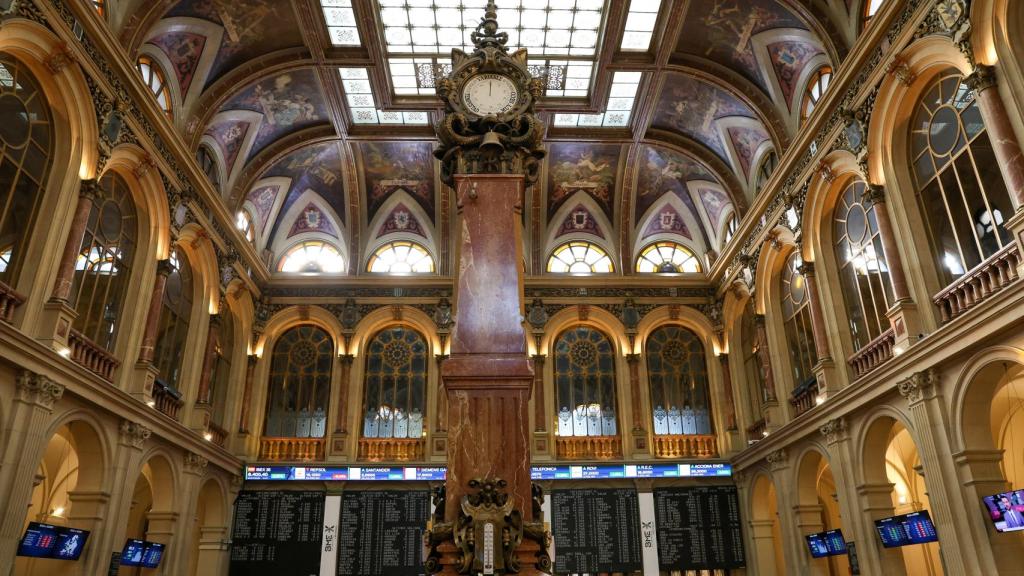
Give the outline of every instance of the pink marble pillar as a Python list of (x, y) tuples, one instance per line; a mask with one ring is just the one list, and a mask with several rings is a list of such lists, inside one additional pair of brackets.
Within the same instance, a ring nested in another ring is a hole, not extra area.
[(773, 370), (772, 369), (766, 329), (766, 317), (762, 314), (756, 314), (754, 317), (757, 341), (757, 354), (762, 375), (762, 381), (764, 396), (767, 402), (777, 402), (777, 395), (775, 390)]
[(973, 73), (965, 79), (966, 84), (976, 92), (979, 108), (992, 145), (996, 160), (1016, 209), (1024, 208), (1024, 158), (1005, 106), (996, 88), (997, 80), (994, 66), (978, 65)]
[(251, 400), (255, 369), (258, 359), (256, 355), (248, 355), (245, 376), (238, 427), (238, 432), (245, 434), (250, 431)]
[(798, 271), (805, 279), (809, 302), (812, 325), (812, 332), (818, 361), (820, 362), (831, 358), (826, 328), (816, 283), (814, 262), (804, 262), (799, 266)]
[(544, 433), (547, 428), (546, 424), (549, 416), (546, 411), (543, 382), (544, 366), (547, 355), (541, 354), (532, 355), (534, 374), (534, 418), (535, 422), (534, 431)]
[(139, 355), (139, 363), (150, 364), (154, 358), (155, 346), (158, 334), (159, 321), (163, 305), (162, 299), (168, 277), (173, 270), (169, 259), (159, 261), (157, 267), (157, 274), (155, 279), (148, 310), (146, 323)]
[(338, 403), (337, 408), (334, 433), (340, 435), (347, 434), (347, 411), (349, 390), (351, 385), (351, 373), (355, 357), (351, 354), (344, 354), (339, 357), (340, 370)]
[(210, 387), (213, 374), (213, 369), (217, 354), (217, 348), (219, 345), (221, 321), (219, 314), (214, 314), (210, 316), (209, 323), (208, 334), (202, 367), (199, 390), (197, 398), (197, 403), (202, 404), (210, 404)]
[(640, 364), (640, 354), (631, 353), (626, 355), (629, 372), (632, 416), (633, 422), (633, 431), (636, 433), (642, 433), (646, 430), (645, 426), (646, 420), (642, 414), (640, 382), (639, 370)]
[(903, 265), (894, 234), (886, 199), (885, 187), (872, 184), (867, 186), (863, 194), (864, 200), (871, 202), (875, 209), (875, 215), (880, 238), (882, 243), (886, 262), (889, 271), (895, 301), (910, 301), (910, 295)]
[(724, 408), (726, 423), (726, 429), (733, 432), (737, 429), (734, 397), (729, 362), (729, 354), (723, 353), (718, 356), (721, 365), (723, 377), (724, 396), (725, 404)]
[(95, 179), (81, 181), (80, 190), (74, 216), (66, 239), (51, 298), (58, 301), (65, 302), (69, 300), (74, 280), (75, 265), (77, 261), (94, 201), (103, 192)]

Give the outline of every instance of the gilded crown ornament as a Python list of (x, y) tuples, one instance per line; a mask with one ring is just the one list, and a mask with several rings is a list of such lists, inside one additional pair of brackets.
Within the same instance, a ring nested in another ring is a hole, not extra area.
[(487, 4), (484, 17), (471, 35), (475, 49), (469, 54), (457, 48), (452, 50), (452, 69), (449, 75), (437, 81), (437, 92), (445, 104), (445, 116), (434, 126), (439, 142), (434, 154), (441, 162), (441, 179), (450, 186), (454, 186), (454, 174), (523, 174), (528, 186), (536, 182), (545, 152), (542, 141), (546, 126), (534, 114), (536, 102), (543, 93), (543, 80), (532, 76), (527, 65), (527, 52), (524, 48), (509, 54), (507, 33), (498, 31), (496, 2), (492, 1)]

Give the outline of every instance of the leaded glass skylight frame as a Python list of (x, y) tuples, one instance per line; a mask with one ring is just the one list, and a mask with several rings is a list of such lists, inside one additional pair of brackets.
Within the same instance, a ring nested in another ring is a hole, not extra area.
[(628, 127), (631, 118), (643, 72), (633, 71), (618, 71), (613, 74), (609, 97), (605, 112), (590, 114), (558, 113), (554, 115), (554, 127), (596, 127), (615, 128)]
[(622, 39), (620, 43), (620, 50), (634, 52), (641, 52), (649, 50), (662, 0), (631, 0), (627, 16)]
[(368, 70), (364, 67), (344, 67), (339, 69), (345, 98), (353, 124), (373, 125), (382, 124), (429, 125), (429, 113), (425, 111), (385, 111), (377, 107), (372, 85), (369, 79)]
[[(605, 25), (606, 0), (520, 0), (503, 2), (498, 11), (499, 29), (509, 35), (508, 45), (510, 53), (521, 47), (527, 48), (531, 66), (554, 66), (565, 79), (556, 87), (549, 85), (545, 95), (549, 97), (585, 97), (589, 95)], [(460, 48), (468, 53), (473, 50), (471, 35), (483, 15), (487, 0), (378, 0), (382, 39), (389, 63), (389, 72), (396, 95), (434, 95), (433, 82), (402, 65), (447, 64), (453, 48)]]
[(353, 9), (351, 0), (320, 0), (323, 14), (331, 42), (335, 46), (361, 46), (361, 40), (357, 25), (357, 21)]

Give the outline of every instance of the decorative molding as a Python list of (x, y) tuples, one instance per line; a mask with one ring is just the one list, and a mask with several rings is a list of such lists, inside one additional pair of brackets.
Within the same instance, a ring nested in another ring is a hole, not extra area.
[(978, 65), (974, 67), (974, 72), (965, 78), (965, 84), (977, 94), (996, 86), (998, 82), (994, 66), (982, 65)]
[(122, 422), (120, 428), (120, 440), (122, 444), (130, 445), (140, 450), (150, 437), (152, 433), (151, 429), (142, 424), (125, 419)]
[(929, 392), (933, 390), (940, 380), (940, 374), (937, 368), (933, 367), (922, 371), (914, 373), (908, 378), (899, 382), (897, 386), (900, 395), (907, 399), (908, 403), (912, 405), (921, 402)]
[(820, 433), (824, 436), (828, 444), (834, 444), (844, 439), (847, 431), (846, 418), (840, 417), (828, 421), (819, 428)]
[(773, 471), (785, 469), (789, 464), (786, 450), (783, 448), (770, 453), (766, 456), (766, 460)]
[(18, 400), (25, 403), (37, 405), (51, 412), (54, 406), (61, 398), (65, 390), (64, 386), (43, 375), (37, 374), (28, 370), (21, 370), (18, 374), (16, 380), (16, 392)]
[(186, 452), (184, 455), (184, 461), (185, 471), (189, 473), (201, 475), (205, 470), (208, 464), (208, 460), (204, 457), (192, 452)]

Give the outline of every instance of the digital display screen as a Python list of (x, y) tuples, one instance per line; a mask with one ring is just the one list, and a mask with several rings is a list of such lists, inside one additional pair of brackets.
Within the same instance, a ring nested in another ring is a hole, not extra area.
[[(308, 467), (286, 466), (246, 466), (245, 479), (249, 481), (441, 481), (446, 478), (446, 469), (442, 467)], [(731, 477), (733, 468), (727, 463), (697, 463), (691, 464), (668, 464), (628, 465), (618, 464), (533, 466), (530, 477), (535, 480), (584, 479), (708, 477)]]
[(145, 545), (144, 541), (136, 539), (128, 539), (123, 547), (120, 563), (123, 566), (142, 566), (142, 562)]
[(921, 511), (908, 514), (877, 520), (875, 524), (883, 546), (888, 548), (916, 544), (938, 541), (937, 534), (934, 526), (927, 511)]
[(52, 525), (35, 522), (31, 522), (27, 528), (23, 537), (20, 542), (17, 554), (18, 556), (37, 557), (51, 557), (57, 542), (57, 527)]
[(1024, 489), (1011, 492), (1001, 493), (996, 495), (984, 497), (983, 501), (988, 511), (989, 516), (997, 532), (1007, 532), (1024, 530)]
[(57, 559), (75, 561), (79, 559), (83, 551), (89, 536), (90, 532), (74, 528), (62, 527), (58, 529), (56, 543), (51, 557)]
[(846, 554), (847, 550), (846, 543), (841, 531), (839, 529), (818, 533), (810, 534), (805, 537), (807, 541), (812, 557), (819, 558), (830, 556)]
[(165, 545), (161, 543), (149, 542), (145, 542), (142, 555), (141, 566), (147, 568), (154, 568), (158, 567), (162, 559), (164, 553)]

